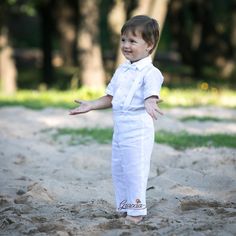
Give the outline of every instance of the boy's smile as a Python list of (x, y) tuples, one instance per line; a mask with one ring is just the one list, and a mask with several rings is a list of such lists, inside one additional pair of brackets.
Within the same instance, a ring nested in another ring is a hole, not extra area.
[(126, 59), (130, 60), (131, 62), (135, 62), (148, 56), (149, 55), (149, 51), (152, 49), (153, 45), (149, 45), (142, 37), (141, 33), (137, 31), (136, 31), (134, 35), (133, 32), (129, 31), (127, 32), (121, 36), (121, 50)]

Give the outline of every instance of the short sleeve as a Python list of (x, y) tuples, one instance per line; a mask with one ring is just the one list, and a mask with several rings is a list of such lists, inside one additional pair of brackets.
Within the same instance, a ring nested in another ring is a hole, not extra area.
[(162, 73), (156, 68), (152, 68), (144, 77), (144, 99), (145, 99), (151, 96), (156, 96), (160, 97), (160, 92), (162, 84), (164, 79)]
[(113, 75), (107, 87), (106, 88), (105, 93), (108, 95), (114, 96), (115, 88), (116, 81), (117, 79), (117, 69), (116, 71)]

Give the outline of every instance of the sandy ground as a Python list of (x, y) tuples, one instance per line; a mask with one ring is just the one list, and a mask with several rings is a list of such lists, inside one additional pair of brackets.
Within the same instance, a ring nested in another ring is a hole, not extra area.
[[(18, 107), (0, 109), (0, 235), (34, 235), (38, 236), (51, 235), (65, 236), (72, 235), (168, 235), (199, 236), (204, 235), (225, 236), (236, 235), (236, 149), (224, 148), (211, 148), (201, 147), (182, 151), (176, 150), (166, 145), (155, 144), (152, 160), (147, 195), (148, 215), (140, 225), (124, 225), (124, 219), (118, 217), (114, 209), (114, 195), (111, 178), (110, 164), (111, 148), (110, 144), (99, 145), (95, 143), (85, 145), (81, 144), (69, 146), (65, 138), (55, 141), (52, 137), (52, 132), (58, 127), (112, 127), (112, 116), (110, 111), (96, 111), (83, 115), (74, 117), (68, 116), (68, 111), (61, 109), (45, 109), (40, 112)], [(236, 111), (228, 109), (210, 107), (189, 109), (177, 108), (165, 111), (165, 116), (159, 118), (155, 123), (156, 129), (162, 129), (177, 132), (183, 130), (193, 133), (236, 133), (236, 125), (233, 121), (211, 122), (181, 122), (178, 118), (186, 116), (211, 116), (226, 119), (235, 119)]]

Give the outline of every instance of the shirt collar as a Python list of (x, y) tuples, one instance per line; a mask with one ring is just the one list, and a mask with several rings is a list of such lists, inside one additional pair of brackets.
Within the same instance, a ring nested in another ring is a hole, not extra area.
[(140, 70), (144, 69), (143, 68), (151, 63), (152, 63), (152, 61), (151, 56), (148, 56), (136, 62), (132, 63), (128, 60), (126, 61), (125, 66), (129, 66), (128, 67)]

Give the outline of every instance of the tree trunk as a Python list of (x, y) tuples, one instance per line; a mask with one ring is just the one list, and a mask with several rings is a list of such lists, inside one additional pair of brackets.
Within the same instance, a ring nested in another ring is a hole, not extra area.
[[(169, 0), (139, 0), (139, 4), (137, 8), (134, 11), (132, 15), (140, 15), (142, 14), (147, 15), (157, 20), (159, 25), (160, 34), (161, 36), (161, 34), (165, 20), (167, 13)], [(156, 51), (157, 47), (156, 47), (152, 54), (153, 59), (155, 56)]]
[[(0, 80), (1, 84), (0, 88), (4, 93), (11, 94), (15, 92), (16, 92), (17, 87), (16, 83), (17, 75), (17, 71), (13, 57), (13, 50), (9, 44), (8, 34), (6, 26), (0, 25)], [(3, 24), (2, 18), (1, 20), (0, 24)]]
[(80, 74), (82, 85), (94, 89), (100, 89), (105, 87), (105, 73), (102, 61), (101, 47), (99, 41), (99, 30), (98, 25), (99, 17), (98, 0), (87, 0), (85, 1), (79, 1), (80, 22), (78, 33), (78, 44), (77, 42), (78, 50), (78, 56), (80, 67)]
[[(118, 35), (119, 40), (120, 38), (120, 34), (121, 28), (125, 22), (126, 20), (125, 4), (124, 0), (116, 0), (113, 8), (110, 13), (108, 18), (110, 27), (116, 35)], [(117, 56), (116, 60), (115, 67), (118, 67), (124, 59), (122, 54), (120, 50), (120, 39), (118, 43), (119, 46), (117, 52)]]
[(232, 11), (232, 16), (231, 32), (230, 39), (232, 47), (232, 52), (231, 69), (228, 65), (227, 69), (228, 68), (225, 72), (225, 77), (232, 77), (230, 78), (232, 81), (236, 78), (233, 75), (234, 70), (236, 72), (235, 68), (236, 54), (236, 0), (234, 0), (231, 7)]
[(60, 41), (62, 52), (62, 54), (64, 65), (71, 66), (74, 64), (73, 52), (75, 47), (76, 41), (76, 20), (75, 22), (76, 14), (76, 10), (78, 9), (73, 10), (72, 6), (68, 2), (64, 0), (65, 1), (58, 1), (57, 5), (57, 9), (55, 14), (57, 21), (57, 28), (60, 34)]

